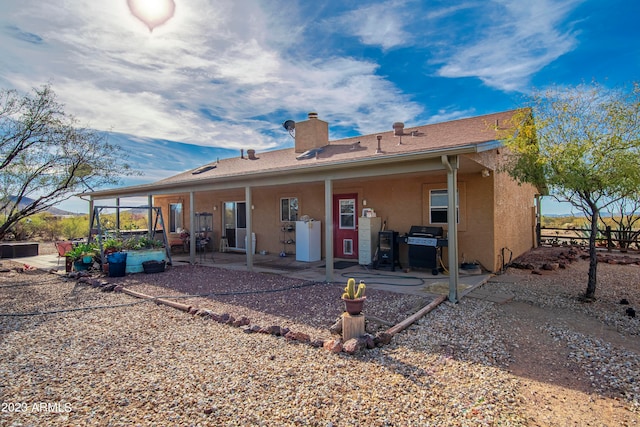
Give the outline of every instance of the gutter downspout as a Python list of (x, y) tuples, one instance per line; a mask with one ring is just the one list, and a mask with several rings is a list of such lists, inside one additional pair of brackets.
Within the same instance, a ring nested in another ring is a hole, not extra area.
[(458, 303), (458, 297), (457, 293), (459, 276), (458, 263), (458, 244), (457, 221), (457, 209), (456, 205), (457, 197), (457, 180), (458, 156), (450, 156), (442, 155), (441, 160), (443, 165), (447, 171), (447, 183), (448, 205), (447, 216), (448, 230), (447, 234), (448, 244), (449, 272), (449, 293), (448, 300), (453, 303)]

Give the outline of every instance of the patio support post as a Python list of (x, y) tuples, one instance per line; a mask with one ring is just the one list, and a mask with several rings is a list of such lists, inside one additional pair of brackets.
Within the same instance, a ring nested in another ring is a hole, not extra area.
[(457, 180), (458, 156), (450, 156), (442, 155), (441, 160), (447, 171), (447, 187), (448, 201), (447, 216), (448, 230), (447, 234), (448, 244), (449, 272), (449, 293), (448, 300), (453, 303), (458, 303), (458, 294), (457, 294), (459, 274), (458, 267), (458, 246), (457, 219)]
[(189, 219), (190, 228), (189, 251), (190, 255), (189, 259), (191, 264), (195, 264), (196, 246), (196, 230), (194, 229), (195, 225), (195, 206), (194, 193), (192, 190), (189, 194), (189, 202), (190, 208), (189, 215), (190, 221)]
[(329, 282), (333, 282), (334, 278), (334, 271), (333, 234), (333, 213), (332, 209), (333, 201), (332, 179), (325, 179), (325, 247), (326, 281)]
[(253, 271), (253, 253), (252, 230), (252, 215), (253, 211), (252, 196), (251, 187), (246, 185), (245, 190), (246, 214), (246, 262), (248, 271)]
[(152, 200), (152, 196), (148, 194), (148, 199), (147, 203), (148, 209), (147, 219), (148, 223), (147, 230), (148, 228), (148, 233), (147, 233), (150, 238), (155, 236), (152, 236), (152, 231), (156, 230), (152, 230), (153, 226), (153, 217)]
[(120, 199), (118, 196), (115, 201), (116, 203), (116, 222), (115, 226), (116, 230), (120, 231)]

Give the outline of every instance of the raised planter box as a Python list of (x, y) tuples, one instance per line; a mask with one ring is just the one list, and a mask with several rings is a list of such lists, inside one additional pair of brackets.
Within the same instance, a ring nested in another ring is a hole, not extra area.
[(160, 249), (139, 250), (133, 251), (126, 251), (127, 255), (126, 262), (126, 273), (140, 273), (144, 271), (142, 263), (146, 261), (165, 261), (166, 252), (164, 248)]

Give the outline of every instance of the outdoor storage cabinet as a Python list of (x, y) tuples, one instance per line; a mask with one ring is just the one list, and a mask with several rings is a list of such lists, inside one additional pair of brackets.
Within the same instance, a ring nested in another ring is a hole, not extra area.
[(381, 229), (381, 217), (360, 217), (358, 224), (358, 257), (360, 265), (368, 265), (372, 264), (374, 252), (378, 245), (378, 234)]
[(319, 261), (321, 258), (321, 221), (296, 221), (296, 260), (309, 262), (314, 261)]

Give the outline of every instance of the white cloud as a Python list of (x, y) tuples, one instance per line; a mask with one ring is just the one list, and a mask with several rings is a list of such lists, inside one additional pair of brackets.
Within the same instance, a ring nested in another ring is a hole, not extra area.
[[(402, 58), (407, 67), (419, 68), (427, 55), (434, 55), (438, 76), (451, 78), (477, 77), (487, 85), (502, 90), (521, 90), (533, 74), (576, 46), (575, 35), (562, 25), (568, 14), (581, 0), (527, 2), (496, 0), (492, 2), (459, 2), (440, 8), (409, 0), (393, 0), (369, 4), (336, 16), (327, 15), (332, 3), (297, 3), (288, 1), (224, 0), (213, 2), (206, 0), (178, 1), (174, 17), (150, 33), (144, 24), (130, 14), (125, 0), (104, 2), (89, 0), (5, 0), (8, 4), (0, 23), (16, 27), (11, 31), (0, 31), (2, 78), (11, 86), (25, 91), (51, 80), (60, 100), (85, 125), (141, 137), (180, 141), (195, 145), (240, 148), (250, 139), (255, 149), (263, 150), (291, 143), (276, 131), (285, 118), (302, 118), (310, 111), (316, 111), (336, 129), (368, 133), (384, 130), (394, 121), (410, 121), (423, 115), (426, 110), (382, 73), (378, 58), (351, 55), (334, 43), (346, 33), (359, 39), (362, 47), (379, 46), (385, 51), (382, 56), (408, 48), (420, 50), (419, 56), (408, 50)], [(333, 40), (326, 34), (328, 45), (314, 38), (319, 27), (324, 31), (338, 21)], [(440, 111), (433, 117), (446, 117), (460, 113)]]
[(399, 46), (407, 45), (412, 36), (404, 29), (407, 24), (413, 22), (413, 17), (404, 6), (406, 2), (401, 0), (392, 0), (366, 6), (347, 12), (335, 20), (335, 24), (339, 25), (345, 33), (349, 33), (359, 38), (363, 44), (370, 45), (379, 46), (385, 49), (389, 49)]
[[(203, 0), (177, 3), (175, 17), (150, 33), (143, 23), (129, 13), (124, 0), (103, 3), (86, 0), (56, 0), (42, 4), (35, 0), (25, 0), (23, 9), (16, 9), (11, 18), (20, 29), (40, 35), (46, 45), (46, 56), (35, 55), (34, 46), (24, 43), (18, 51), (24, 72), (5, 73), (4, 78), (14, 86), (25, 90), (50, 80), (61, 101), (80, 121), (96, 128), (145, 137), (183, 141), (193, 144), (234, 148), (244, 146), (248, 137), (256, 149), (273, 148), (281, 142), (270, 137), (263, 131), (273, 129), (278, 124), (254, 117), (266, 117), (283, 110), (303, 114), (314, 109), (324, 117), (337, 117), (343, 123), (361, 130), (369, 129), (375, 120), (387, 120), (388, 106), (397, 101), (398, 115), (409, 116), (422, 110), (386, 80), (376, 75), (378, 64), (347, 57), (311, 57), (303, 38), (305, 20), (295, 16), (298, 9), (286, 2), (269, 4), (270, 9), (258, 1), (220, 1), (213, 4)], [(382, 19), (385, 9), (374, 7), (377, 19)], [(396, 21), (390, 19), (388, 31), (395, 34)]]
[(477, 9), (478, 19), (486, 21), (487, 25), (476, 28), (477, 34), (462, 43), (449, 43), (446, 50), (440, 52), (436, 61), (444, 63), (436, 73), (440, 76), (453, 78), (464, 77), (479, 77), (486, 85), (507, 91), (522, 90), (529, 84), (531, 76), (558, 58), (574, 49), (577, 44), (576, 35), (570, 28), (564, 29), (567, 16), (582, 0), (568, 0), (560, 1), (546, 0), (523, 2), (516, 0), (495, 0), (492, 4), (479, 5)]

